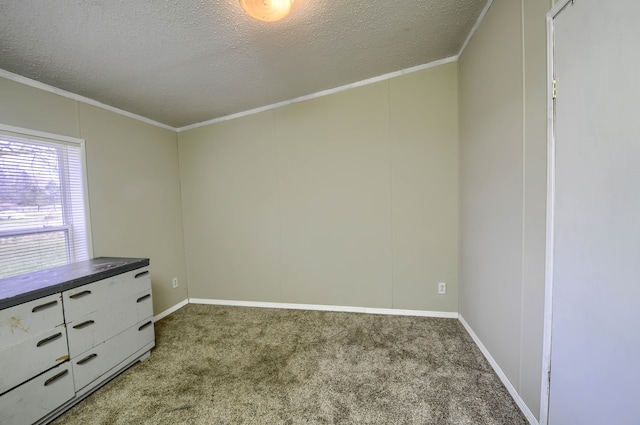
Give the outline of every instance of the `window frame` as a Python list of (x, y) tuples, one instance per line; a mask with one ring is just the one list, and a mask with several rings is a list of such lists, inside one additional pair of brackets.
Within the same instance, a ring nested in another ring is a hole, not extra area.
[[(86, 144), (84, 139), (13, 126), (0, 123), (0, 136), (38, 143), (43, 142), (61, 145), (72, 145), (80, 148), (80, 167), (83, 196), (85, 227), (84, 232), (86, 246), (81, 247), (86, 250), (88, 260), (93, 258), (93, 248), (88, 187), (88, 179), (86, 163)], [(39, 228), (27, 228), (3, 231), (0, 230), (0, 237), (23, 236), (57, 232), (64, 232), (65, 236), (68, 264), (77, 260), (78, 252), (71, 252), (73, 246), (80, 248), (75, 242), (69, 243), (74, 236), (73, 227), (69, 222), (71, 214), (66, 206), (69, 201), (63, 202), (63, 225)], [(68, 180), (68, 167), (59, 167), (59, 175), (61, 180)], [(60, 155), (61, 150), (58, 154), (58, 159), (61, 164), (68, 161)], [(69, 194), (65, 191), (60, 195), (68, 198)]]

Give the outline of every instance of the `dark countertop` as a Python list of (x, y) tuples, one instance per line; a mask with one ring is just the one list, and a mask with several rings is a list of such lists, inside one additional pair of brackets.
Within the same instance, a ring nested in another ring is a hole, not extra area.
[(101, 257), (89, 260), (70, 264), (21, 275), (0, 279), (0, 310), (84, 285), (149, 265), (149, 259), (136, 258)]

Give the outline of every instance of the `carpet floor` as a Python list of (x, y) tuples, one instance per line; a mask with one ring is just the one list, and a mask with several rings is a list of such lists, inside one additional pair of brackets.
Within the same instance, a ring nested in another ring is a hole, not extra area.
[(147, 361), (135, 365), (54, 421), (54, 425), (119, 424), (196, 424), (218, 425), (249, 424), (425, 424), (524, 425), (528, 423), (480, 351), (456, 319), (371, 315), (367, 314), (229, 307), (190, 304), (156, 323), (156, 346)]

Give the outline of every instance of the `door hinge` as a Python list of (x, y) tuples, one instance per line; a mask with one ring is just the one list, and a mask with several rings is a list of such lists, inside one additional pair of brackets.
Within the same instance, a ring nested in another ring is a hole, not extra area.
[(557, 97), (557, 82), (554, 78), (553, 82), (552, 91), (552, 99), (556, 99)]

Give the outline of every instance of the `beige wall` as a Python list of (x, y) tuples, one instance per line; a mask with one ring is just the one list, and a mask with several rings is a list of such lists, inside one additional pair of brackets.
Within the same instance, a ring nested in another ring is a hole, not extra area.
[[(187, 298), (183, 243), (176, 133), (16, 82), (0, 78), (0, 123), (85, 139), (94, 256), (125, 256), (151, 258), (154, 313), (159, 313)], [(178, 289), (172, 289), (172, 277), (178, 277), (182, 284)]]
[[(457, 221), (457, 67), (454, 63), (266, 112), (179, 133), (185, 237), (191, 298), (201, 298), (450, 311), (457, 311)], [(436, 295), (438, 281), (448, 282), (448, 295)]]
[(388, 83), (384, 82), (297, 104), (275, 111), (278, 158), (277, 171), (278, 176), (281, 218), (281, 288), (283, 301), (302, 303), (392, 308), (391, 192), (389, 141)]
[[(280, 299), (279, 284), (279, 247), (276, 242), (279, 232), (277, 189), (278, 184), (275, 169), (276, 157), (271, 112), (245, 118), (239, 126), (236, 121), (228, 121), (215, 126), (203, 127), (179, 135), (184, 226), (190, 297), (247, 300), (276, 301)], [(221, 140), (214, 144), (210, 139)]]
[(35, 130), (73, 137), (79, 137), (79, 126), (77, 114), (77, 103), (73, 100), (52, 94), (48, 92), (5, 79), (0, 77), (0, 123)]
[[(458, 311), (458, 164), (457, 63), (434, 68), (429, 71), (410, 74), (389, 81), (390, 107), (392, 186), (393, 274), (393, 298), (395, 308)], [(447, 297), (434, 295), (436, 282), (447, 282)]]
[(495, 0), (459, 61), (461, 198), (460, 313), (482, 341), (534, 415), (539, 416), (540, 400), (544, 298), (545, 209), (546, 193), (546, 49), (545, 14), (550, 7), (550, 0), (523, 1)]

